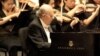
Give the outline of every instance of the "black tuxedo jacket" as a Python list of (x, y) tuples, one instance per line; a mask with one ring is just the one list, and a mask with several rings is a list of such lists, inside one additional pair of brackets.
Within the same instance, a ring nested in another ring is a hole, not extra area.
[(42, 25), (39, 19), (40, 18), (37, 18), (33, 20), (33, 21), (29, 26), (28, 34), (28, 38), (32, 40), (31, 41), (37, 46), (35, 47), (42, 48), (46, 48), (50, 47), (50, 45), (47, 41), (47, 37)]
[[(37, 16), (31, 23), (29, 26), (28, 33), (28, 38), (39, 48), (49, 48), (50, 47), (50, 43), (47, 42), (47, 37), (42, 25), (39, 18)], [(57, 27), (58, 29), (58, 24), (56, 23), (58, 23), (56, 19), (55, 18), (52, 22), (52, 24), (50, 25), (54, 33), (55, 32), (60, 32), (61, 30), (60, 29), (60, 25), (58, 30)]]
[[(26, 43), (27, 41), (27, 46), (29, 50), (29, 52), (28, 56), (34, 56), (32, 55), (37, 56), (39, 53), (39, 51), (44, 50), (45, 50), (49, 49), (51, 44), (49, 43), (48, 42), (46, 34), (41, 23), (39, 18), (37, 16), (31, 23), (29, 26), (28, 31), (28, 37)], [(51, 25), (53, 32), (58, 31), (55, 29), (55, 25), (53, 25), (55, 24)]]

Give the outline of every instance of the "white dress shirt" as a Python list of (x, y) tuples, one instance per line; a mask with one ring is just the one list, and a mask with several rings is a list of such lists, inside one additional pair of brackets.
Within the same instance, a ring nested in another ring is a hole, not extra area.
[(41, 22), (45, 32), (47, 36), (48, 42), (49, 43), (51, 43), (50, 32), (48, 28), (50, 27), (50, 25), (46, 25), (43, 21), (44, 20), (40, 19)]

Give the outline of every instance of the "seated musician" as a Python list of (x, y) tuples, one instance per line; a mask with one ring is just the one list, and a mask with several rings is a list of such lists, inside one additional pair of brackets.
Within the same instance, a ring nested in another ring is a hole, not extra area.
[[(60, 12), (61, 10), (61, 6), (62, 6), (62, 10), (63, 14), (62, 12), (63, 16), (65, 16), (71, 19), (71, 21), (67, 22), (66, 21), (64, 18), (64, 22), (62, 24), (62, 31), (65, 32), (72, 32), (76, 31), (74, 32), (79, 31), (79, 24), (78, 26), (79, 22), (78, 24), (79, 19), (78, 18), (74, 16), (76, 12), (76, 9), (77, 11), (80, 7), (84, 7), (84, 5), (81, 5), (75, 6), (75, 0), (64, 0), (63, 2), (60, 0), (59, 1), (58, 3), (54, 2), (56, 3), (55, 8), (59, 10)], [(62, 2), (63, 6), (61, 5)], [(56, 1), (57, 0), (55, 0), (55, 1)]]
[[(64, 8), (63, 11), (68, 13), (67, 14), (67, 15), (73, 17), (74, 17), (74, 16), (79, 18), (80, 19), (80, 23), (79, 21), (78, 25), (76, 24), (74, 29), (75, 31), (79, 31), (83, 29), (81, 28), (86, 28), (83, 26), (86, 26), (90, 24), (96, 16), (98, 11), (98, 8), (97, 10), (93, 12), (93, 14), (87, 17), (86, 18), (87, 14), (86, 16), (87, 13), (83, 11), (85, 11), (85, 8), (86, 6), (82, 4), (75, 5), (75, 0), (64, 0), (64, 2), (65, 4), (63, 8)], [(67, 29), (69, 27), (65, 25), (67, 24), (62, 24), (64, 25), (62, 31), (64, 28), (64, 32), (65, 31), (69, 30)], [(78, 9), (79, 12), (77, 12)], [(69, 28), (70, 31), (71, 28)]]
[[(30, 13), (29, 11), (23, 11), (16, 7), (14, 3), (14, 0), (0, 0), (0, 7), (1, 5), (0, 12), (0, 47), (4, 47), (8, 49), (9, 53), (9, 56), (17, 56), (17, 51), (15, 47), (14, 49), (11, 47), (15, 46), (19, 45), (18, 46), (22, 43), (20, 43), (20, 39), (18, 35), (18, 32), (21, 27), (23, 27), (27, 26), (30, 22), (30, 21), (34, 20), (29, 18), (30, 16), (29, 17)], [(25, 13), (22, 13), (23, 12)]]
[(51, 23), (53, 19), (54, 14), (53, 9), (50, 5), (44, 4), (39, 8), (36, 19), (35, 18), (29, 26), (28, 33), (28, 37), (27, 42), (28, 44), (27, 45), (29, 49), (29, 52), (28, 56), (36, 56), (40, 54), (38, 53), (42, 50), (43, 51), (48, 49), (49, 47), (50, 49), (51, 42), (52, 42), (50, 38), (50, 32), (53, 32), (57, 30), (53, 27), (52, 27)]
[(18, 38), (18, 36), (14, 35), (16, 31), (12, 29), (15, 27), (16, 20), (19, 19), (17, 17), (19, 16), (20, 12), (15, 6), (14, 1), (12, 0), (0, 0), (1, 7), (0, 12), (0, 47), (5, 47), (9, 52), (9, 56), (16, 56), (17, 54), (17, 52), (14, 48), (13, 50), (11, 49), (13, 45), (18, 44), (16, 41), (20, 42)]
[[(78, 22), (78, 19), (77, 18), (72, 20), (68, 17), (63, 16), (61, 13), (61, 11), (54, 9), (54, 12), (58, 12), (54, 14), (54, 15), (57, 20), (53, 20), (53, 23), (52, 24), (57, 24), (56, 28), (57, 27), (60, 31), (62, 31), (61, 27), (63, 26), (61, 26), (63, 22), (64, 21), (69, 23), (68, 25), (71, 23), (69, 22), (73, 22), (70, 24), (72, 25), (68, 27), (70, 27), (74, 25)], [(56, 1), (54, 0), (43, 0), (45, 1), (40, 0), (40, 6), (45, 3), (46, 4), (48, 4), (54, 8), (55, 6)], [(61, 24), (58, 23), (60, 22)], [(59, 22), (57, 22), (58, 20)], [(56, 22), (57, 23), (55, 23), (55, 22)], [(67, 24), (67, 23), (66, 22), (66, 24)]]
[[(85, 25), (84, 30), (89, 31), (93, 31), (91, 32), (95, 31), (98, 31), (98, 28), (100, 28), (100, 24), (99, 21), (100, 23), (99, 17), (100, 19), (99, 13), (100, 15), (100, 2), (99, 4), (100, 1), (98, 0), (89, 0), (89, 2), (85, 5), (87, 6), (86, 10), (84, 14), (85, 16), (83, 20), (82, 18), (84, 25)], [(87, 18), (87, 19), (86, 20), (86, 18)]]

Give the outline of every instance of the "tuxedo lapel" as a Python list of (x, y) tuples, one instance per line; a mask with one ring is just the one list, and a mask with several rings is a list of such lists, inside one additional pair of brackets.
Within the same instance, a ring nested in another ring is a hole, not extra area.
[(44, 40), (45, 41), (47, 41), (47, 37), (44, 29), (39, 18), (38, 18), (33, 21), (35, 21), (37, 26), (41, 29), (41, 33)]

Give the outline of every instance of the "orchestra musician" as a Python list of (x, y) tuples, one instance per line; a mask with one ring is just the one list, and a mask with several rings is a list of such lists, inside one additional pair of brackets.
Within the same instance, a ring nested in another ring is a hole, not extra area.
[[(64, 0), (63, 3), (64, 6), (62, 8), (63, 13), (61, 13), (65, 16), (70, 17), (71, 20), (72, 18), (72, 21), (65, 23), (67, 22), (63, 22), (62, 27), (62, 31), (66, 32), (79, 31), (78, 28), (80, 27), (76, 26), (74, 26), (78, 24), (79, 19), (73, 15), (76, 13), (76, 9), (77, 11), (80, 7), (84, 7), (84, 5), (80, 5), (82, 4), (75, 6), (75, 0)], [(58, 8), (56, 7), (54, 8), (57, 8), (60, 12), (61, 9), (59, 8), (61, 8), (58, 4)], [(62, 1), (58, 2), (61, 3), (61, 2)], [(57, 0), (55, 0), (55, 1), (56, 1)]]
[(26, 6), (25, 3), (22, 7), (22, 8), (21, 10), (18, 6), (17, 8), (14, 2), (14, 0), (0, 0), (0, 7), (1, 5), (0, 12), (0, 46), (5, 47), (9, 52), (9, 56), (17, 56), (17, 49), (12, 47), (16, 46), (20, 44), (20, 39), (18, 35), (18, 33), (19, 29), (23, 27), (28, 26), (28, 24), (34, 19), (30, 19), (30, 12), (33, 13), (29, 10), (30, 11), (26, 10), (28, 11), (25, 10)]
[[(19, 42), (18, 36), (14, 35), (16, 33), (16, 30), (13, 30), (14, 26), (15, 26), (16, 21), (18, 19), (18, 16), (19, 16), (20, 12), (17, 8), (16, 8), (13, 0), (0, 0), (0, 4), (1, 4), (1, 9), (0, 9), (0, 18), (1, 20), (0, 20), (0, 45), (1, 47), (5, 47), (8, 51), (9, 52), (9, 56), (16, 56), (17, 55), (17, 51), (15, 49), (11, 49), (13, 45), (18, 44), (16, 41), (18, 41)], [(15, 41), (15, 40), (17, 40)]]
[(50, 36), (50, 32), (55, 32), (56, 29), (51, 25), (53, 19), (53, 15), (54, 15), (53, 9), (50, 5), (44, 4), (39, 8), (37, 15), (37, 16), (32, 22), (29, 26), (28, 31), (27, 46), (29, 50), (28, 56), (44, 56), (41, 54), (47, 51), (48, 51), (51, 46), (52, 41), (51, 40)]
[[(67, 17), (63, 16), (62, 13), (63, 15), (62, 11), (55, 9), (54, 10), (55, 14), (54, 16), (58, 19), (57, 20), (61, 22), (62, 23), (63, 21), (71, 23), (69, 22), (73, 22), (71, 24), (72, 26), (76, 24), (78, 20), (77, 18), (75, 19), (74, 20), (71, 16)], [(50, 0), (50, 4), (49, 1), (49, 0), (48, 1), (46, 0), (47, 1), (44, 0), (45, 2), (42, 1), (40, 4), (40, 5), (44, 3), (48, 4), (52, 6), (54, 9), (55, 6), (56, 1)], [(60, 4), (63, 6), (62, 4), (64, 3)], [(57, 28), (59, 28), (58, 26)], [(40, 0), (40, 1), (41, 1), (42, 0)], [(54, 4), (54, 5), (53, 6), (53, 4)], [(60, 7), (60, 9), (61, 9), (61, 8)], [(70, 14), (71, 14), (71, 13), (70, 12)], [(71, 18), (72, 18), (72, 19), (71, 20)], [(66, 22), (66, 24), (67, 24), (67, 23)], [(63, 24), (61, 24), (61, 25), (62, 25)], [(70, 26), (69, 25), (69, 27), (70, 27)]]
[[(84, 30), (89, 31), (95, 31), (95, 28), (98, 27), (98, 23), (96, 23), (100, 20), (97, 20), (99, 14), (100, 6), (99, 5), (88, 2), (89, 3), (83, 4), (87, 7), (84, 9), (83, 8), (84, 12), (83, 10), (82, 14), (83, 12), (82, 17), (79, 17), (82, 22), (83, 26), (82, 24), (83, 27), (81, 29), (82, 31), (86, 31)], [(95, 0), (95, 1), (96, 1), (97, 0)], [(79, 14), (79, 16), (80, 16), (80, 15)]]
[[(28, 25), (33, 20), (33, 18), (30, 18), (34, 16), (33, 14), (36, 14), (34, 12), (35, 11), (35, 7), (34, 8), (35, 4), (33, 3), (30, 0), (14, 0), (18, 2), (18, 4), (15, 5), (18, 6), (20, 11), (21, 10), (21, 13), (19, 17), (20, 19), (19, 18), (17, 24), (16, 24), (19, 28), (25, 27), (25, 26), (28, 26)], [(30, 4), (31, 3), (31, 4)], [(19, 5), (19, 6), (18, 6)], [(22, 23), (23, 22), (23, 23)]]
[[(67, 12), (67, 15), (71, 16), (72, 18), (74, 16), (78, 18), (81, 20), (79, 21), (79, 26), (77, 26), (77, 23), (76, 26), (75, 26), (76, 28), (74, 28), (75, 30), (80, 31), (81, 28), (80, 27), (81, 27), (81, 24), (82, 26), (86, 26), (89, 25), (91, 22), (96, 17), (97, 14), (99, 14), (97, 13), (99, 8), (98, 7), (95, 9), (95, 11), (92, 12), (93, 14), (91, 16), (88, 17), (86, 17), (87, 15), (84, 14), (88, 14), (86, 13), (87, 9), (86, 9), (86, 5), (85, 4), (78, 4), (78, 5), (75, 5), (75, 0), (64, 0), (64, 2), (65, 3), (63, 8), (64, 10), (62, 11)], [(63, 26), (64, 31), (69, 32), (66, 30), (68, 28), (68, 26), (66, 26), (66, 24), (63, 24), (64, 26)], [(78, 13), (76, 12), (78, 10), (79, 12)], [(69, 31), (70, 31), (71, 28), (69, 28)], [(83, 29), (84, 27), (82, 27)], [(80, 29), (77, 28), (80, 28)], [(72, 3), (72, 4), (71, 4)], [(79, 10), (80, 10), (80, 11)], [(89, 12), (89, 11), (88, 11)]]

